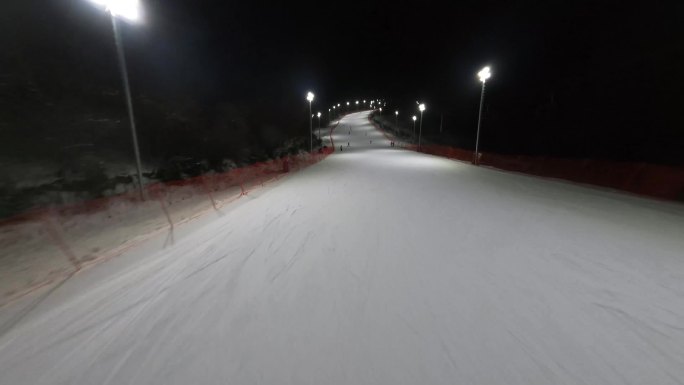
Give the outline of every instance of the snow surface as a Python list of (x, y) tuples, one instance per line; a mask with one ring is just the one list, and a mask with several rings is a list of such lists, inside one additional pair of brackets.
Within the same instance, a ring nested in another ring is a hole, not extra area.
[(368, 124), (365, 111), (344, 117), (335, 133), (336, 154), (234, 206), (225, 215), (212, 216), (165, 248), (142, 248), (92, 268), (28, 302), (0, 309), (0, 384), (578, 384), (683, 384), (684, 374), (684, 208), (679, 205), (494, 170), (388, 147), (388, 141)]

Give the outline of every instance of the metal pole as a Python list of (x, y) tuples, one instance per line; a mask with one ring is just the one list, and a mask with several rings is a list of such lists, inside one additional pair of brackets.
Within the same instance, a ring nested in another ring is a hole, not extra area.
[(416, 122), (417, 121), (413, 120), (413, 140), (415, 143), (415, 134)]
[(311, 111), (311, 101), (309, 101), (310, 107), (309, 115), (310, 121), (310, 152), (312, 152), (313, 131), (312, 128), (312, 121), (313, 117)]
[(479, 165), (479, 156), (478, 158), (479, 150), (479, 145), (480, 131), (483, 105), (485, 89), (485, 81), (483, 81), (482, 84), (481, 97), (479, 109), (478, 120), (477, 132), (476, 139), (476, 144), (474, 158), (474, 164)]
[(421, 111), (421, 115), (420, 124), (419, 133), (418, 150), (420, 150), (421, 144), (422, 130), (423, 112), (424, 111)]
[(320, 129), (321, 125), (320, 116), (318, 118), (318, 137), (320, 140)]
[(131, 94), (130, 90), (125, 57), (122, 40), (116, 19), (114, 15), (111, 15), (115, 41), (117, 49), (119, 64), (123, 81), (124, 89), (126, 98), (128, 113), (132, 136), (137, 169), (139, 192), (142, 201), (144, 199), (144, 195), (141, 162), (136, 128), (133, 109)]

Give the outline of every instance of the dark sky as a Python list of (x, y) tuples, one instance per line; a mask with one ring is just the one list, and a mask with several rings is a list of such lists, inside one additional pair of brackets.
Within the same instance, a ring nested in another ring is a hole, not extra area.
[[(480, 87), (475, 74), (485, 64), (491, 65), (494, 75), (488, 86), (485, 120), (485, 146), (497, 151), (568, 154), (680, 162), (684, 137), (680, 112), (682, 105), (684, 30), (680, 22), (684, 9), (678, 2), (572, 1), (492, 1), (410, 2), (382, 1), (349, 2), (299, 2), (146, 0), (144, 23), (123, 26), (134, 91), (163, 95), (182, 95), (209, 103), (218, 100), (241, 100), (258, 108), (305, 106), (304, 96), (309, 89), (317, 94), (316, 102), (325, 112), (332, 103), (359, 98), (384, 97), (406, 117), (415, 112), (415, 99), (427, 102), (426, 131), (434, 134), (442, 113), (453, 144), (471, 146)], [(118, 73), (109, 69), (114, 60), (109, 22), (102, 11), (85, 0), (54, 0), (48, 3), (30, 0), (17, 2), (26, 21), (9, 44), (26, 44), (22, 34), (35, 36), (32, 41), (44, 55), (63, 56), (65, 68), (78, 68), (84, 75), (116, 82)]]

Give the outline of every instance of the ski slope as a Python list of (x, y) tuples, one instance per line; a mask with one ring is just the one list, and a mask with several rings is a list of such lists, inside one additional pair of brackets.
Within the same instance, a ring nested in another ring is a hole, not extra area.
[(522, 384), (683, 384), (684, 374), (684, 208), (680, 205), (643, 199), (608, 191), (493, 170), (389, 147), (388, 141), (368, 123), (366, 111), (345, 116), (335, 131), (335, 155), (241, 201), (219, 215), (209, 215), (165, 248), (153, 243), (76, 275), (48, 293), (0, 310), (0, 384), (169, 384)]

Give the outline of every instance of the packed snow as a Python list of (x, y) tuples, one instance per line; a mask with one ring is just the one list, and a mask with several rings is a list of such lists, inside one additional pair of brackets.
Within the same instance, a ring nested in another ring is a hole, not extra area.
[(172, 245), (151, 242), (68, 279), (59, 286), (0, 309), (0, 384), (509, 384), (684, 384), (684, 208), (677, 204), (644, 199), (610, 191), (503, 172), (390, 147), (389, 141), (369, 124), (366, 111), (345, 116), (335, 131), (335, 155), (226, 208), (222, 215), (210, 215), (184, 229)]

